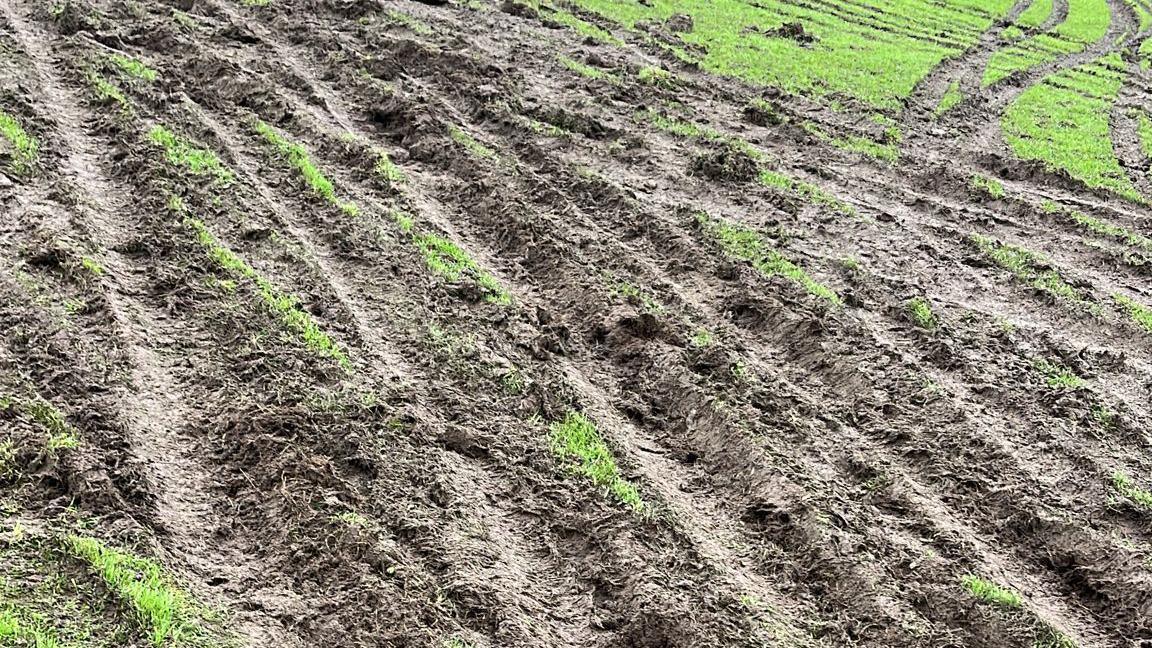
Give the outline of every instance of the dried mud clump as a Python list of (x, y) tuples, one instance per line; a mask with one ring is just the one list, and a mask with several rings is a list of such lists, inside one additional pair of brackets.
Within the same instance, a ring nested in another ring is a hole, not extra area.
[(700, 152), (694, 156), (691, 169), (692, 173), (712, 180), (739, 182), (748, 182), (754, 179), (759, 171), (756, 161), (746, 152), (729, 144), (721, 144)]

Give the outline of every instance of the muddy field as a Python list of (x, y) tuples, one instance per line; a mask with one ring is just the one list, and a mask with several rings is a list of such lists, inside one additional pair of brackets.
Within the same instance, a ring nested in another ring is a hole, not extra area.
[[(1151, 231), (1148, 207), (1011, 154), (999, 129), (999, 110), (1029, 84), (981, 90), (943, 117), (934, 108), (951, 83), (984, 68), (996, 33), (927, 75), (896, 113), (898, 160), (833, 146), (838, 135), (881, 138), (890, 125), (856, 110), (710, 73), (669, 48), (690, 27), (673, 21), (628, 31), (584, 10), (508, 2), (140, 0), (0, 0), (0, 111), (25, 132), (0, 144), (0, 646), (703, 647), (709, 646), (1135, 648), (1152, 646)], [(1116, 148), (1138, 191), (1150, 189), (1134, 125), (1118, 119)], [(1118, 0), (1108, 42), (1117, 51), (1134, 43), (1136, 15)], [(1111, 53), (1101, 47), (1028, 73), (1035, 76)], [(1148, 97), (1140, 85), (1121, 97), (1134, 106)]]

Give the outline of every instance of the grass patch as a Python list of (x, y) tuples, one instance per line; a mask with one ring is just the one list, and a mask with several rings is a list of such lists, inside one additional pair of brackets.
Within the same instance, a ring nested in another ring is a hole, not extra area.
[(570, 410), (562, 421), (554, 422), (551, 426), (550, 446), (553, 453), (562, 459), (576, 462), (575, 470), (591, 479), (593, 483), (606, 489), (616, 499), (635, 511), (642, 512), (645, 506), (636, 487), (621, 477), (614, 456), (592, 423), (581, 413)]
[(624, 41), (617, 37), (607, 30), (583, 20), (566, 11), (557, 10), (548, 17), (558, 23), (567, 26), (586, 38), (601, 44), (621, 47), (625, 45)]
[(871, 158), (891, 163), (897, 162), (899, 155), (898, 143), (901, 137), (898, 127), (894, 131), (890, 128), (885, 132), (887, 142), (879, 142), (863, 136), (853, 134), (841, 137), (835, 137), (813, 122), (804, 122), (801, 127), (818, 139), (842, 150), (864, 155)]
[(151, 83), (157, 80), (158, 76), (158, 72), (137, 58), (120, 54), (113, 54), (109, 56), (110, 61), (124, 74), (129, 77)]
[(25, 646), (37, 648), (65, 648), (51, 628), (40, 619), (12, 603), (5, 603), (0, 609), (0, 645), (18, 647)]
[(346, 371), (351, 371), (351, 365), (346, 355), (335, 342), (330, 339), (308, 313), (301, 309), (296, 298), (281, 291), (260, 275), (240, 257), (217, 241), (204, 223), (187, 215), (183, 222), (195, 232), (198, 241), (205, 249), (212, 260), (222, 269), (250, 280), (256, 285), (262, 300), (268, 309), (279, 317), (287, 329), (301, 336), (307, 348), (320, 355), (332, 358)]
[(303, 146), (284, 137), (279, 131), (261, 120), (256, 120), (255, 129), (265, 140), (276, 148), (299, 173), (308, 187), (326, 202), (338, 208), (347, 215), (354, 217), (359, 215), (359, 208), (355, 203), (340, 199), (336, 194), (333, 183), (313, 164), (307, 151)]
[(1007, 142), (1015, 154), (1022, 159), (1039, 161), (1050, 171), (1062, 170), (1089, 187), (1108, 190), (1136, 203), (1145, 203), (1117, 158), (1112, 144), (1109, 116), (1125, 77), (1125, 64), (1118, 53), (1093, 63), (1059, 72), (1026, 90), (1004, 113), (1001, 124)]
[(715, 342), (714, 334), (709, 329), (701, 327), (691, 336), (690, 341), (691, 346), (697, 349), (701, 349), (709, 347)]
[(1035, 370), (1043, 375), (1048, 386), (1053, 389), (1064, 390), (1075, 390), (1084, 386), (1084, 380), (1066, 367), (1053, 363), (1041, 358), (1037, 358), (1032, 363)]
[(835, 292), (811, 278), (804, 270), (776, 251), (768, 248), (761, 237), (755, 230), (712, 217), (704, 212), (697, 212), (697, 221), (703, 229), (714, 237), (728, 256), (750, 262), (754, 268), (767, 277), (781, 275), (799, 284), (809, 293), (835, 305), (841, 305), (842, 301)]
[(664, 312), (664, 307), (657, 300), (635, 285), (625, 280), (613, 282), (612, 287), (613, 294), (622, 297), (627, 301), (636, 305), (640, 305), (646, 313), (657, 314)]
[(196, 616), (192, 604), (184, 593), (179, 590), (159, 565), (152, 561), (127, 554), (110, 547), (95, 538), (70, 535), (65, 540), (66, 548), (76, 557), (87, 563), (94, 573), (102, 578), (106, 586), (132, 609), (139, 623), (148, 635), (153, 646), (183, 645), (200, 634), (195, 620)]
[(969, 189), (975, 192), (984, 194), (994, 199), (1002, 199), (1006, 197), (1006, 191), (1002, 182), (994, 178), (984, 176), (977, 174), (973, 174), (969, 181)]
[(1120, 495), (1130, 500), (1145, 509), (1152, 510), (1152, 493), (1137, 486), (1128, 475), (1121, 471), (1116, 471), (1112, 477), (1112, 486)]
[(451, 282), (456, 282), (463, 276), (467, 276), (484, 291), (486, 301), (499, 305), (511, 305), (512, 296), (499, 283), (495, 277), (476, 262), (466, 251), (450, 240), (435, 234), (416, 231), (414, 221), (408, 216), (399, 212), (392, 212), (391, 217), (405, 234), (410, 235), (413, 245), (417, 248), (428, 267), (434, 272)]
[(18, 175), (28, 174), (38, 158), (39, 145), (36, 139), (27, 133), (14, 116), (0, 110), (0, 137), (7, 142), (11, 150), (8, 154), (10, 158), (10, 169)]
[(923, 298), (917, 297), (906, 303), (906, 310), (909, 316), (916, 325), (927, 330), (934, 330), (937, 326), (937, 321), (929, 302)]
[(614, 74), (575, 60), (568, 57), (561, 56), (557, 58), (564, 66), (583, 77), (595, 80), (603, 80), (613, 84), (617, 84), (621, 83), (620, 79)]
[(465, 148), (469, 153), (478, 158), (482, 159), (497, 160), (498, 156), (495, 152), (474, 138), (465, 131), (454, 126), (449, 126), (449, 135), (453, 141)]
[(162, 126), (158, 125), (149, 130), (148, 139), (163, 148), (167, 161), (172, 165), (186, 169), (194, 175), (213, 177), (217, 183), (226, 186), (234, 182), (234, 175), (219, 159), (214, 153), (208, 150), (199, 148), (192, 143)]
[(856, 214), (855, 208), (815, 185), (775, 171), (763, 170), (758, 174), (758, 180), (763, 185), (785, 191), (806, 202), (830, 207), (841, 214), (852, 216)]
[(653, 66), (646, 66), (638, 72), (637, 77), (640, 82), (646, 85), (668, 89), (675, 89), (678, 85), (675, 75), (668, 71), (662, 68)]
[(1065, 281), (1056, 269), (1050, 268), (1048, 262), (1043, 256), (1020, 247), (1006, 244), (1001, 244), (989, 238), (976, 234), (971, 234), (970, 239), (976, 247), (997, 265), (1009, 271), (1021, 281), (1040, 291), (1056, 297), (1079, 303), (1086, 300), (1078, 291)]
[(1122, 295), (1117, 294), (1113, 296), (1115, 301), (1126, 311), (1132, 320), (1148, 332), (1152, 334), (1152, 309), (1132, 299)]
[(119, 88), (95, 71), (88, 71), (87, 78), (89, 83), (96, 97), (97, 101), (104, 103), (111, 103), (119, 106), (122, 113), (129, 113), (131, 110), (130, 104), (127, 98)]
[(962, 579), (962, 585), (971, 595), (982, 601), (1008, 608), (1019, 608), (1022, 604), (1019, 595), (990, 581), (969, 574)]

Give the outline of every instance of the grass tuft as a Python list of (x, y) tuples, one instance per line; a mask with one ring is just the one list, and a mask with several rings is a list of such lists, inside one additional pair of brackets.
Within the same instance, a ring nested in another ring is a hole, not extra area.
[(1112, 486), (1119, 494), (1146, 509), (1152, 510), (1152, 493), (1137, 486), (1135, 484), (1128, 475), (1121, 471), (1116, 471), (1112, 477)]
[(551, 427), (551, 451), (562, 459), (574, 460), (576, 464), (576, 471), (590, 478), (596, 485), (607, 489), (617, 500), (638, 512), (643, 511), (645, 506), (636, 487), (621, 477), (614, 456), (592, 423), (581, 413), (570, 410), (562, 421), (554, 422)]
[(919, 327), (929, 330), (935, 329), (937, 325), (937, 321), (929, 302), (923, 298), (918, 297), (909, 301), (906, 305), (907, 312), (911, 318)]
[(1074, 390), (1083, 387), (1084, 383), (1082, 379), (1069, 369), (1060, 365), (1050, 362), (1041, 358), (1038, 358), (1033, 361), (1033, 367), (1044, 376), (1048, 386), (1053, 389), (1063, 389)]
[(454, 126), (449, 126), (449, 135), (456, 143), (464, 147), (469, 153), (478, 158), (496, 160), (498, 157), (494, 151), (475, 139), (469, 134), (463, 130)]
[(994, 178), (990, 178), (975, 173), (969, 180), (969, 187), (972, 191), (985, 194), (994, 199), (1002, 199), (1006, 197), (1006, 191), (1002, 182)]
[(844, 215), (851, 216), (856, 214), (855, 208), (815, 185), (804, 181), (799, 180), (778, 172), (767, 170), (762, 170), (758, 177), (760, 183), (766, 186), (780, 189), (810, 203), (827, 206)]
[(336, 194), (333, 183), (317, 168), (311, 160), (306, 149), (301, 145), (286, 138), (277, 129), (258, 119), (255, 124), (255, 129), (265, 140), (276, 148), (301, 175), (305, 183), (312, 191), (326, 202), (335, 206), (348, 215), (354, 217), (359, 214), (359, 209), (353, 202), (341, 200)]
[(1117, 303), (1127, 311), (1132, 320), (1150, 333), (1152, 333), (1152, 309), (1139, 303), (1132, 299), (1122, 295), (1117, 294), (1113, 296)]
[(1048, 266), (1048, 261), (1041, 255), (1017, 246), (999, 243), (989, 238), (973, 233), (969, 238), (976, 247), (997, 265), (1009, 271), (1023, 282), (1042, 292), (1078, 303), (1086, 300), (1078, 291), (1065, 281), (1058, 271)]
[(36, 161), (38, 157), (39, 144), (35, 138), (28, 134), (16, 119), (16, 118), (0, 110), (0, 138), (6, 140), (11, 149), (10, 156), (11, 160), (10, 164), (12, 171), (19, 175), (23, 175), (29, 172)]
[(112, 54), (109, 58), (116, 67), (123, 73), (129, 77), (145, 81), (150, 83), (155, 81), (158, 77), (157, 71), (138, 59), (133, 57), (119, 54)]
[(190, 142), (162, 126), (158, 125), (149, 130), (148, 137), (151, 141), (164, 149), (166, 160), (175, 166), (185, 168), (190, 171), (193, 175), (214, 177), (219, 184), (226, 186), (234, 182), (234, 175), (219, 159), (213, 152), (197, 147)]
[(801, 268), (776, 251), (768, 248), (758, 233), (747, 227), (711, 217), (706, 212), (697, 212), (697, 221), (704, 229), (715, 237), (726, 254), (732, 257), (750, 262), (758, 271), (768, 277), (781, 275), (801, 285), (809, 293), (835, 305), (841, 305), (842, 301), (836, 293), (813, 279)]
[(967, 591), (979, 600), (1009, 608), (1019, 608), (1022, 604), (1019, 595), (990, 581), (969, 574), (962, 579), (962, 584)]
[(935, 115), (938, 117), (950, 111), (962, 102), (964, 98), (963, 92), (961, 90), (958, 81), (953, 81), (945, 92), (935, 110)]

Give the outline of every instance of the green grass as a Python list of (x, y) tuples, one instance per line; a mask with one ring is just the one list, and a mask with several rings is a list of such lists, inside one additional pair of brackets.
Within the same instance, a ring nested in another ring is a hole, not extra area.
[(1054, 6), (1054, 0), (1034, 0), (1023, 13), (1022, 12), (1015, 22), (1015, 25), (1026, 28), (1033, 29), (1037, 28), (1045, 22), (1052, 13)]
[(959, 81), (953, 81), (942, 96), (940, 101), (935, 110), (937, 116), (943, 115), (953, 109), (963, 101), (964, 95), (960, 88)]
[(396, 164), (391, 161), (386, 152), (382, 151), (376, 151), (376, 161), (374, 165), (374, 172), (380, 177), (391, 184), (395, 184), (404, 182), (405, 176), (403, 172)]
[(1001, 124), (1007, 142), (1015, 154), (1022, 159), (1041, 162), (1049, 171), (1064, 171), (1089, 187), (1107, 190), (1137, 203), (1145, 202), (1120, 164), (1112, 145), (1109, 116), (1124, 79), (1124, 63), (1118, 53), (1093, 63), (1059, 72), (1026, 90), (1003, 114)]
[(641, 306), (645, 312), (652, 314), (658, 314), (663, 312), (664, 308), (661, 303), (631, 282), (625, 280), (615, 281), (612, 285), (612, 292), (630, 302)]
[(87, 78), (98, 101), (105, 103), (112, 103), (118, 105), (123, 113), (128, 113), (132, 110), (128, 99), (119, 88), (95, 71), (88, 71)]
[(701, 227), (715, 238), (724, 252), (731, 257), (750, 262), (754, 268), (767, 277), (781, 275), (797, 283), (809, 293), (834, 305), (841, 305), (842, 301), (835, 292), (811, 278), (804, 270), (775, 250), (768, 248), (761, 237), (756, 231), (741, 225), (727, 222), (718, 218), (714, 218), (703, 212), (697, 212), (697, 220)]
[(696, 139), (724, 144), (744, 153), (755, 160), (763, 159), (763, 154), (749, 143), (739, 138), (728, 136), (714, 129), (666, 115), (653, 109), (648, 109), (636, 113), (638, 119), (651, 124), (660, 130), (680, 137)]
[(1006, 197), (1006, 191), (1002, 182), (994, 178), (990, 178), (975, 173), (969, 180), (969, 188), (973, 191), (984, 194), (994, 199), (1002, 199)]
[(1084, 381), (1069, 369), (1061, 365), (1050, 362), (1042, 358), (1036, 358), (1032, 364), (1036, 371), (1043, 375), (1049, 388), (1060, 390), (1075, 390), (1084, 386)]
[(234, 174), (219, 159), (213, 152), (198, 147), (188, 140), (157, 124), (148, 133), (149, 140), (163, 148), (167, 160), (170, 164), (187, 170), (196, 176), (212, 176), (217, 183), (226, 186), (234, 182)]
[(555, 422), (551, 425), (550, 446), (553, 453), (563, 460), (573, 461), (577, 472), (589, 478), (595, 484), (606, 489), (616, 499), (635, 511), (643, 511), (645, 507), (636, 486), (621, 477), (614, 456), (593, 424), (581, 413), (570, 410), (562, 421)]
[(626, 43), (610, 32), (600, 27), (587, 22), (566, 11), (557, 10), (548, 17), (556, 22), (571, 28), (579, 34), (598, 43), (622, 48)]
[(84, 255), (81, 260), (81, 266), (87, 271), (94, 276), (97, 277), (104, 275), (105, 271), (104, 267), (99, 262), (92, 258)]
[(638, 72), (637, 77), (640, 82), (646, 85), (668, 89), (675, 89), (678, 85), (676, 77), (670, 72), (662, 68), (653, 66), (645, 66)]
[[(1010, 46), (996, 52), (990, 60), (982, 80), (983, 86), (989, 86), (1019, 71), (1023, 71), (1055, 60), (1062, 56), (1082, 51), (1089, 45), (1101, 39), (1106, 33), (1111, 21), (1111, 12), (1106, 0), (1070, 0), (1067, 18), (1051, 32), (1037, 35), (1027, 40)], [(1045, 17), (1052, 12), (1050, 7), (1039, 6), (1034, 13), (1025, 12), (1018, 23), (1031, 27), (1037, 26), (1044, 20), (1039, 18), (1042, 13)], [(1026, 15), (1028, 23), (1023, 22)]]
[(319, 355), (332, 358), (346, 371), (351, 371), (351, 365), (345, 353), (319, 326), (306, 311), (300, 308), (296, 298), (283, 292), (274, 286), (232, 251), (217, 241), (204, 223), (190, 216), (185, 216), (184, 223), (195, 232), (198, 241), (205, 249), (210, 257), (221, 269), (250, 280), (255, 284), (265, 306), (280, 318), (284, 326), (301, 337), (308, 348)]
[(1132, 299), (1122, 295), (1117, 294), (1113, 296), (1115, 301), (1126, 311), (1132, 320), (1148, 332), (1152, 334), (1152, 309)]
[(386, 13), (388, 19), (407, 28), (414, 33), (425, 36), (431, 35), (435, 32), (431, 27), (418, 19), (408, 14), (398, 11), (393, 10)]
[(973, 596), (982, 601), (1008, 608), (1020, 608), (1022, 604), (1019, 595), (990, 581), (969, 574), (962, 579), (962, 586)]
[(1140, 111), (1136, 117), (1137, 121), (1137, 129), (1140, 140), (1141, 148), (1145, 158), (1152, 159), (1152, 119), (1147, 112)]
[(18, 175), (28, 174), (38, 158), (39, 145), (36, 139), (27, 133), (16, 118), (0, 109), (0, 138), (6, 141), (10, 151), (10, 169)]
[(621, 83), (620, 79), (614, 74), (561, 55), (558, 59), (564, 66), (583, 77), (596, 80), (604, 80), (614, 84)]
[(63, 413), (49, 402), (38, 396), (27, 399), (17, 399), (13, 397), (5, 397), (0, 404), (0, 410), (15, 409), (23, 413), (45, 432), (48, 438), (46, 444), (47, 449), (54, 452), (65, 449), (73, 449), (79, 446), (78, 434), (75, 428), (68, 423)]
[[(899, 110), (918, 82), (944, 59), (962, 53), (1013, 6), (1012, 0), (893, 0), (888, 2), (836, 3), (834, 11), (825, 6), (774, 0), (753, 3), (742, 0), (664, 0), (648, 3), (613, 0), (576, 0), (576, 4), (628, 29), (637, 29), (638, 22), (662, 22), (677, 14), (688, 14), (693, 20), (692, 31), (676, 35), (689, 46), (700, 46), (699, 65), (707, 71), (739, 78), (756, 85), (767, 85), (814, 96), (846, 95), (880, 108)], [(773, 33), (782, 23), (801, 23), (817, 41), (811, 46)], [(687, 48), (673, 46), (682, 56)]]
[(692, 347), (699, 349), (710, 347), (715, 342), (714, 334), (706, 328), (701, 327), (691, 336), (690, 341)]
[(879, 142), (863, 136), (852, 134), (839, 137), (831, 135), (818, 125), (813, 122), (804, 122), (801, 126), (816, 138), (842, 150), (860, 154), (882, 161), (893, 163), (899, 159), (899, 152), (898, 143), (900, 136), (898, 127), (891, 135), (885, 134), (889, 138), (896, 141)]
[(475, 157), (481, 159), (495, 160), (499, 158), (494, 151), (478, 141), (465, 131), (454, 126), (450, 126), (448, 131), (451, 139), (464, 148)]
[(47, 627), (43, 622), (10, 602), (0, 607), (0, 646), (39, 648), (65, 648), (51, 628)]
[(108, 57), (112, 63), (124, 74), (132, 78), (142, 80), (150, 83), (156, 81), (158, 77), (157, 71), (150, 67), (139, 59), (129, 56), (118, 54), (113, 54)]
[(937, 328), (937, 321), (930, 304), (926, 299), (918, 297), (907, 302), (906, 307), (909, 316), (916, 325), (927, 330), (931, 330)]
[(347, 215), (354, 217), (359, 215), (359, 208), (354, 202), (341, 200), (337, 195), (333, 184), (313, 163), (306, 149), (301, 145), (288, 139), (276, 129), (261, 120), (256, 120), (254, 129), (285, 158), (299, 173), (307, 186), (318, 196), (328, 203), (338, 208)]
[(400, 212), (392, 212), (391, 217), (405, 234), (409, 236), (412, 243), (420, 253), (426, 264), (432, 271), (451, 282), (459, 281), (461, 277), (466, 276), (476, 283), (484, 292), (486, 301), (499, 305), (509, 305), (513, 302), (510, 293), (500, 285), (496, 278), (478, 263), (465, 251), (452, 241), (436, 234), (416, 231), (414, 220)]
[(989, 238), (973, 233), (969, 238), (978, 249), (997, 265), (1011, 272), (1018, 280), (1042, 292), (1077, 303), (1086, 301), (1084, 296), (1064, 280), (1057, 270), (1049, 267), (1049, 262), (1041, 255), (1017, 246), (999, 243)]
[(854, 216), (856, 212), (855, 208), (815, 185), (792, 177), (779, 172), (768, 170), (762, 170), (758, 176), (759, 182), (763, 185), (784, 191), (805, 202), (829, 207), (843, 215)]
[(98, 539), (71, 535), (64, 542), (72, 554), (87, 563), (94, 573), (102, 578), (106, 586), (130, 607), (154, 646), (180, 645), (196, 635), (195, 613), (187, 596), (177, 588), (159, 565), (149, 560), (133, 556), (109, 547)]
[(1137, 486), (1128, 475), (1120, 471), (1116, 471), (1112, 477), (1112, 486), (1119, 494), (1146, 509), (1152, 510), (1152, 493)]

